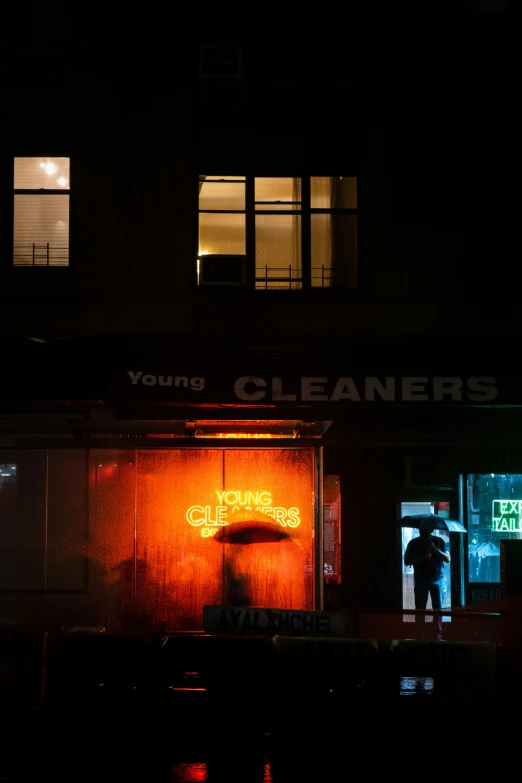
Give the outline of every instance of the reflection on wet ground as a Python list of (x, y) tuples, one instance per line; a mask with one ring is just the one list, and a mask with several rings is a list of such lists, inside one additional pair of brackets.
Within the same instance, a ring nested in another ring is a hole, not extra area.
[(391, 736), (386, 738), (379, 732), (374, 736), (372, 723), (367, 723), (364, 728), (365, 738), (361, 738), (351, 722), (341, 730), (313, 730), (314, 719), (311, 715), (309, 728), (304, 730), (302, 726), (276, 739), (272, 734), (266, 734), (262, 744), (231, 738), (198, 759), (173, 762), (167, 775), (168, 783), (305, 783), (322, 783), (329, 780), (340, 779), (353, 767), (354, 757), (364, 765), (371, 762), (371, 767), (384, 773), (390, 766), (389, 760), (392, 756)]
[(183, 761), (177, 760), (173, 763), (169, 771), (168, 778), (169, 783), (237, 783), (276, 783), (276, 779), (284, 783), (292, 783), (288, 777), (284, 782), (281, 778), (274, 778), (271, 762), (268, 756), (271, 735), (267, 734), (261, 739), (254, 741), (236, 738), (236, 741), (224, 742), (218, 746), (211, 746), (193, 755), (192, 759)]
[[(86, 733), (76, 746), (61, 741), (44, 768), (36, 760), (40, 754), (32, 743), (21, 737), (11, 765), (5, 765), (7, 747), (15, 750), (16, 742), (9, 743), (0, 753), (0, 780), (12, 783), (142, 783), (318, 783), (347, 779), (354, 769), (362, 769), (374, 776), (392, 774), (398, 759), (406, 750), (409, 762), (420, 768), (426, 761), (426, 755), (454, 745), (460, 749), (452, 761), (452, 771), (458, 776), (477, 777), (492, 765), (476, 745), (473, 733), (466, 730), (467, 714), (445, 715), (434, 708), (433, 700), (419, 701), (419, 710), (404, 712), (386, 709), (369, 713), (351, 712), (347, 704), (347, 713), (318, 716), (310, 715), (306, 725), (292, 726), (277, 739), (269, 734), (255, 739), (236, 735), (232, 722), (227, 724), (216, 743), (208, 742), (194, 748), (181, 743), (170, 754), (166, 743), (154, 744), (135, 734), (131, 743), (122, 745), (120, 736), (104, 735), (104, 742), (96, 742)], [(511, 736), (502, 752), (505, 758), (515, 760), (517, 744)], [(488, 715), (488, 706), (484, 705), (481, 715)], [(405, 703), (412, 705), (412, 698), (406, 698)]]
[[(226, 770), (222, 770), (219, 777), (212, 777), (209, 767), (206, 762), (186, 762), (175, 764), (172, 769), (170, 779), (170, 783), (210, 783), (212, 779), (225, 781), (228, 779)], [(269, 760), (265, 758), (263, 768), (260, 772), (262, 773), (262, 777), (256, 778), (262, 783), (274, 783)]]
[[(356, 769), (363, 769), (374, 777), (392, 774), (402, 753), (407, 753), (408, 762), (414, 767), (432, 763), (432, 755), (448, 752), (455, 745), (459, 750), (452, 762), (452, 774), (470, 779), (482, 775), (490, 762), (484, 756), (484, 744), (477, 740), (477, 726), (495, 721), (499, 716), (489, 703), (476, 702), (472, 712), (466, 703), (447, 704), (437, 695), (433, 678), (412, 676), (400, 678), (400, 697), (361, 703), (353, 696), (331, 703), (313, 703), (307, 696), (295, 703), (296, 693), (282, 692), (271, 716), (272, 729), (249, 723), (243, 705), (231, 699), (224, 699), (219, 717), (202, 709), (176, 711), (160, 720), (148, 712), (138, 721), (135, 713), (96, 711), (90, 714), (61, 715), (57, 723), (33, 725), (32, 731), (11, 716), (9, 725), (3, 729), (0, 756), (0, 780), (15, 783), (316, 783), (346, 779)], [(502, 761), (517, 763), (519, 733), (517, 721), (504, 721), (502, 725)], [(492, 739), (492, 759), (497, 763), (498, 743)]]
[(171, 777), (171, 783), (203, 783), (208, 780), (208, 773), (207, 764), (204, 762), (185, 762), (174, 765)]

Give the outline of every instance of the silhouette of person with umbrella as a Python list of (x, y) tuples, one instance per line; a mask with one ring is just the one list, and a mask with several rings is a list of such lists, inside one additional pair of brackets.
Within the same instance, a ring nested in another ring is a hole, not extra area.
[[(273, 553), (286, 543), (297, 552), (301, 551), (291, 535), (277, 522), (260, 511), (245, 509), (231, 514), (229, 522), (218, 531), (213, 540), (224, 545), (223, 573), (224, 577), (225, 602), (245, 606), (251, 606), (259, 596), (253, 588), (252, 581), (252, 567), (257, 570), (253, 564), (261, 557), (259, 547), (274, 547)], [(253, 548), (257, 550), (257, 557), (252, 555)], [(250, 550), (250, 557), (246, 556), (246, 550)]]
[(419, 527), (419, 536), (410, 540), (404, 555), (404, 562), (406, 566), (413, 566), (414, 572), (414, 587), (415, 609), (426, 610), (429, 595), (433, 609), (442, 609), (442, 601), (443, 569), (445, 563), (449, 563), (451, 558), (444, 541), (441, 537), (432, 535), (430, 523), (422, 521)]

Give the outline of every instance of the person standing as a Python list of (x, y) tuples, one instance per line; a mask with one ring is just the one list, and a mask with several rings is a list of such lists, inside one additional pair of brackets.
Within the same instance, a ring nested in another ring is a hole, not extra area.
[(414, 567), (414, 586), (415, 608), (424, 610), (427, 606), (428, 596), (431, 596), (432, 609), (442, 609), (442, 589), (444, 564), (451, 562), (450, 554), (446, 550), (445, 542), (442, 538), (432, 535), (429, 528), (420, 526), (419, 536), (411, 539), (406, 548), (404, 556), (404, 565)]

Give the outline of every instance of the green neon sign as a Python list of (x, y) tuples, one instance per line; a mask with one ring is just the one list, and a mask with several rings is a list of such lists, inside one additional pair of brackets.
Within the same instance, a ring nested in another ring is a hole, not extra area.
[(492, 530), (495, 532), (522, 532), (522, 500), (498, 500), (493, 500), (492, 523)]

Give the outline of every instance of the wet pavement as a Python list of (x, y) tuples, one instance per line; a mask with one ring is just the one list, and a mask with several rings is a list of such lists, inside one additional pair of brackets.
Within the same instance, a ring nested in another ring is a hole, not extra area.
[[(15, 783), (38, 783), (49, 782), (88, 783), (136, 781), (140, 783), (330, 783), (347, 780), (359, 774), (378, 775), (400, 774), (419, 765), (434, 771), (451, 758), (452, 775), (476, 775), (485, 773), (499, 751), (498, 743), (490, 740), (490, 758), (482, 756), (483, 748), (476, 740), (476, 720), (487, 724), (493, 719), (490, 706), (485, 704), (481, 716), (433, 704), (429, 688), (420, 698), (408, 696), (398, 703), (381, 704), (378, 709), (346, 704), (343, 711), (311, 713), (275, 732), (253, 733), (241, 727), (241, 714), (218, 725), (208, 723), (203, 713), (194, 723), (175, 716), (163, 732), (147, 731), (146, 725), (114, 724), (100, 715), (74, 725), (75, 716), (49, 733), (33, 724), (31, 732), (20, 723), (12, 723), (8, 731), (3, 733), (0, 780)], [(516, 745), (504, 736), (502, 758), (508, 763), (510, 748), (516, 753)], [(284, 727), (286, 715), (284, 696), (278, 708)]]
[(74, 753), (64, 746), (51, 763), (40, 764), (36, 758), (34, 745), (21, 743), (18, 759), (4, 768), (0, 780), (15, 783), (38, 783), (44, 781), (67, 781), (71, 783), (135, 781), (150, 783), (298, 783), (337, 780), (353, 772), (354, 765), (359, 766), (361, 761), (355, 758), (362, 748), (355, 749), (350, 742), (348, 730), (342, 756), (333, 748), (324, 745), (322, 737), (301, 739), (294, 737), (294, 746), (286, 745), (276, 750), (271, 745), (271, 738), (267, 737), (257, 746), (239, 747), (233, 742), (224, 742), (218, 752), (209, 754), (203, 747), (200, 753), (180, 754), (175, 760), (166, 753), (159, 755), (152, 752), (133, 758), (132, 746), (140, 745), (140, 738), (136, 737), (123, 742), (116, 752), (108, 746), (91, 745), (87, 736)]
[[(89, 783), (135, 781), (142, 783), (301, 783), (340, 779), (369, 755), (369, 740), (373, 743), (379, 717), (370, 715), (366, 710), (355, 712), (350, 708), (343, 714), (311, 710), (299, 721), (282, 694), (281, 702), (273, 707), (281, 720), (273, 732), (262, 731), (246, 721), (240, 710), (229, 704), (222, 720), (216, 720), (206, 711), (174, 714), (160, 726), (154, 720), (137, 722), (132, 714), (127, 721), (122, 714), (116, 719), (106, 714), (63, 714), (47, 723), (31, 720), (25, 715), (11, 720), (8, 729), (3, 731), (0, 773), (0, 780), (15, 783), (41, 783), (45, 782)], [(385, 745), (382, 732), (378, 732), (381, 749)]]
[[(472, 690), (451, 703), (438, 694), (432, 677), (402, 677), (397, 689), (366, 692), (363, 688), (313, 695), (308, 686), (301, 691), (283, 688), (263, 701), (230, 697), (224, 692), (214, 704), (204, 689), (180, 688), (160, 711), (157, 702), (139, 701), (128, 692), (128, 701), (106, 699), (90, 709), (74, 700), (74, 682), (70, 682), (73, 698), (68, 707), (41, 714), (13, 710), (3, 713), (0, 756), (0, 780), (15, 783), (110, 783), (300, 783), (330, 783), (347, 780), (355, 774), (381, 775), (402, 774), (419, 766), (434, 771), (451, 760), (451, 774), (468, 777), (495, 771), (500, 756), (504, 764), (514, 763), (519, 742), (517, 721), (502, 720), (517, 704), (476, 699)], [(494, 726), (501, 721), (502, 735), (489, 731), (484, 743), (484, 727)]]

